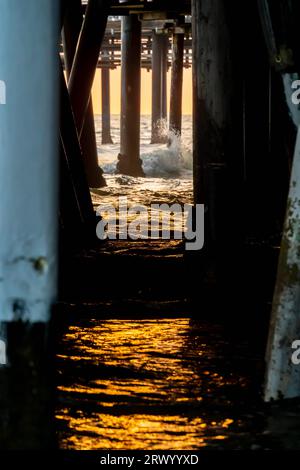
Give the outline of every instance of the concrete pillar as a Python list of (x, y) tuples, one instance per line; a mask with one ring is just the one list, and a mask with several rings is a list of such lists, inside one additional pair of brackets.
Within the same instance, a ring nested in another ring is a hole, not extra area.
[(168, 43), (168, 37), (164, 34), (157, 34), (153, 31), (152, 40), (152, 137), (151, 142), (152, 144), (159, 143), (166, 143), (166, 136), (161, 136), (161, 121), (167, 118), (167, 69), (168, 65), (167, 61)]
[[(85, 170), (88, 180), (89, 186), (98, 188), (106, 185), (102, 170), (98, 164), (98, 155), (97, 148), (95, 127), (93, 107), (92, 98), (90, 98), (87, 109), (83, 129), (80, 138), (80, 142), (84, 159), (85, 166)], [(64, 53), (66, 73), (69, 82), (71, 71), (83, 21), (82, 7), (81, 0), (73, 0), (69, 2), (64, 21), (63, 36)]]
[(136, 15), (130, 15), (122, 18), (122, 76), (121, 80), (122, 84), (121, 95), (121, 146), (117, 168), (119, 173), (135, 176), (143, 176), (142, 163), (140, 159), (140, 106), (141, 84), (141, 23)]
[(102, 144), (111, 144), (113, 143), (111, 135), (110, 118), (110, 71), (109, 67), (103, 67), (101, 71), (101, 77), (102, 83), (101, 81), (102, 101)]
[(174, 33), (173, 36), (173, 46), (172, 69), (171, 87), (170, 100), (170, 118), (169, 127), (171, 131), (176, 131), (174, 132), (181, 135), (182, 121), (182, 101), (183, 79), (183, 67), (184, 45), (184, 34), (178, 34)]
[(51, 375), (48, 368), (50, 356), (47, 345), (51, 306), (56, 297), (57, 287), (58, 190), (58, 163), (59, 159), (58, 138), (59, 70), (58, 66), (59, 0), (40, 0), (38, 6), (36, 0), (1, 0), (0, 5), (0, 48), (1, 78), (6, 84), (6, 105), (0, 105), (0, 139), (1, 143), (0, 176), (1, 197), (0, 204), (1, 233), (0, 254), (0, 391), (0, 447), (7, 449), (41, 449), (53, 446), (51, 393), (48, 382)]

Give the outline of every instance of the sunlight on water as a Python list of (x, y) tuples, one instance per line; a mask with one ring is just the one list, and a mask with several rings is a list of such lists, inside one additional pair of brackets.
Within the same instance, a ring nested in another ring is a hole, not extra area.
[(211, 356), (212, 352), (196, 329), (191, 328), (190, 319), (117, 320), (86, 321), (77, 326), (71, 326), (64, 337), (58, 359), (61, 373), (61, 381), (58, 390), (61, 407), (57, 411), (57, 418), (60, 425), (60, 444), (62, 448), (77, 449), (195, 449), (227, 439), (227, 430), (234, 422), (231, 416), (222, 417), (214, 413), (202, 412), (203, 392), (205, 396), (217, 388), (225, 387), (233, 379), (226, 379), (213, 370), (198, 370), (198, 363), (203, 355)]

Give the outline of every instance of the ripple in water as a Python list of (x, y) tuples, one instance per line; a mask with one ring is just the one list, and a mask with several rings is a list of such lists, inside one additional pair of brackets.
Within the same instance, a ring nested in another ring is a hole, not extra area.
[(122, 320), (86, 320), (79, 325), (70, 327), (63, 339), (61, 352), (58, 359), (61, 378), (59, 389), (60, 407), (57, 412), (57, 418), (60, 424), (60, 444), (61, 448), (82, 450), (95, 449), (141, 449), (145, 450), (164, 449), (185, 450), (217, 445), (226, 440), (228, 432), (235, 420), (231, 416), (213, 409), (209, 411), (203, 407), (203, 401), (235, 383), (240, 383), (241, 379), (230, 375), (226, 378), (213, 369), (208, 370), (206, 363), (216, 354), (205, 340), (207, 333), (205, 328), (200, 329), (188, 319)]

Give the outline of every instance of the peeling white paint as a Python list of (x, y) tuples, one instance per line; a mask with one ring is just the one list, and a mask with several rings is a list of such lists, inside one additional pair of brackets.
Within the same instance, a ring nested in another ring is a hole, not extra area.
[(265, 400), (300, 397), (300, 365), (293, 363), (292, 358), (294, 351), (292, 347), (294, 341), (300, 337), (300, 127), (298, 127), (297, 141), (296, 142), (286, 216), (276, 285), (273, 302), (268, 344), (266, 356), (267, 367), (265, 389)]
[(290, 115), (296, 127), (300, 126), (300, 113), (299, 90), (299, 75), (296, 73), (286, 73), (282, 75), (285, 94), (287, 104), (289, 109)]
[(6, 344), (4, 340), (0, 340), (0, 366), (7, 365), (7, 357)]
[(6, 103), (6, 83), (2, 80), (0, 80), (0, 105), (5, 105)]

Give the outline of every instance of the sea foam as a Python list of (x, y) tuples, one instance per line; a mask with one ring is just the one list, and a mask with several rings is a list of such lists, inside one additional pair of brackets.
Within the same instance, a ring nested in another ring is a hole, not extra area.
[[(151, 136), (151, 119), (147, 116), (143, 116), (141, 122), (141, 156), (143, 168), (146, 176), (157, 178), (169, 178), (180, 177), (187, 178), (191, 177), (192, 171), (192, 153), (191, 130), (191, 121), (190, 117), (186, 117), (183, 121), (183, 135), (182, 137), (175, 132), (168, 130), (166, 122), (162, 121), (160, 125), (160, 130), (161, 136), (165, 137), (166, 144), (150, 144)], [(96, 119), (98, 149), (99, 153), (99, 163), (106, 174), (112, 174), (116, 173), (117, 156), (119, 152), (119, 121), (115, 117), (112, 121), (112, 135), (114, 144), (104, 145), (100, 144), (101, 137), (100, 126), (100, 122)]]

